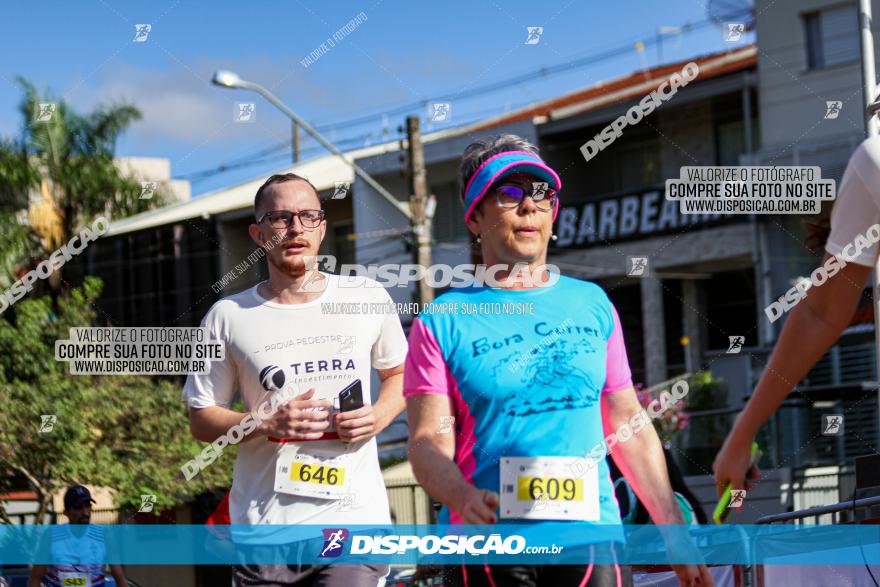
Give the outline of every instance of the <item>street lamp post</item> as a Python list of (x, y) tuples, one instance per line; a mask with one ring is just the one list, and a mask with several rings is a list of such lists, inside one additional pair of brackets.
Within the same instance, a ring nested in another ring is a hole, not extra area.
[[(297, 128), (301, 128), (332, 153), (341, 159), (362, 179), (389, 203), (410, 221), (412, 231), (420, 245), (415, 248), (416, 261), (420, 263), (423, 258), (430, 259), (430, 249), (425, 246), (430, 247), (430, 238), (429, 234), (433, 207), (421, 205), (412, 199), (407, 203), (400, 202), (358, 165), (349, 159), (310, 125), (302, 119), (267, 89), (259, 84), (241, 79), (236, 73), (226, 70), (217, 70), (212, 79), (212, 83), (223, 88), (252, 90), (260, 94), (292, 120), (294, 127), (294, 159), (298, 159), (298, 147)], [(419, 287), (419, 301), (423, 304), (431, 300), (431, 292), (424, 287)]]
[(310, 125), (302, 119), (275, 96), (266, 88), (256, 83), (243, 80), (233, 72), (225, 70), (217, 70), (212, 79), (212, 83), (221, 87), (236, 89), (245, 89), (257, 92), (274, 105), (292, 120), (296, 124), (331, 152), (341, 158), (360, 177), (398, 210), (402, 212), (406, 217), (412, 219), (408, 206), (400, 202), (359, 166), (345, 157), (342, 153)]

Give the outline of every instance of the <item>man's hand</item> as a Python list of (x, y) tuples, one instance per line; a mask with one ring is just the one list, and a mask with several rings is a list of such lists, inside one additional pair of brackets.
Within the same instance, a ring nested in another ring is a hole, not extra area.
[(275, 414), (270, 418), (262, 422), (260, 426), (260, 432), (268, 436), (299, 440), (318, 440), (329, 427), (329, 409), (332, 404), (327, 400), (312, 400), (314, 389), (309, 389), (308, 391), (279, 406)]
[(377, 424), (377, 419), (372, 405), (365, 405), (360, 408), (335, 414), (335, 424), (337, 432), (342, 441), (352, 443), (371, 438), (376, 435), (379, 431)]
[(679, 584), (683, 587), (710, 587), (714, 586), (714, 581), (706, 565), (673, 565), (672, 567), (678, 578)]
[(499, 505), (500, 501), (498, 494), (487, 490), (483, 490), (469, 485), (469, 490), (463, 493), (462, 498), (452, 505), (453, 509), (459, 513), (463, 524), (494, 524), (498, 521), (495, 512)]

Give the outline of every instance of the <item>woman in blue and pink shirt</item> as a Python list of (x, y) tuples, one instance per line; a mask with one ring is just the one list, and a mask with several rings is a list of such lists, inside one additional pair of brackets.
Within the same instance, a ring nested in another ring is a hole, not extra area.
[[(613, 543), (623, 541), (622, 526), (606, 461), (593, 450), (604, 445), (602, 440), (642, 409), (633, 388), (618, 314), (603, 290), (595, 284), (548, 273), (545, 264), (562, 181), (540, 158), (534, 146), (518, 136), (504, 135), (471, 144), (464, 153), (461, 169), (466, 224), (480, 244), (485, 265), (506, 267), (495, 275), (505, 286), (456, 288), (443, 295), (415, 321), (410, 334), (404, 381), (410, 430), (409, 457), (418, 480), (443, 507), (442, 519), (451, 523), (478, 524), (531, 520), (591, 522), (589, 534), (579, 527), (576, 544), (587, 554), (575, 564), (549, 565), (462, 566), (452, 570), (454, 583), (465, 585), (556, 585), (605, 586), (631, 584), (628, 569), (616, 564), (592, 564), (598, 548), (614, 550)], [(683, 524), (668, 478), (661, 443), (650, 424), (614, 448), (612, 456), (657, 524)], [(684, 565), (675, 568), (682, 585), (712, 585), (706, 567)], [(513, 268), (527, 263), (531, 280)]]

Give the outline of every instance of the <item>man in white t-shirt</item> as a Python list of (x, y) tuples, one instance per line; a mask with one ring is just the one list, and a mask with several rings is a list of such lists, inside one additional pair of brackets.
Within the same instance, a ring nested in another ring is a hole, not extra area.
[[(842, 257), (851, 252), (856, 252), (854, 247), (846, 247), (860, 235), (864, 235), (872, 225), (880, 223), (880, 137), (872, 137), (862, 142), (853, 154), (838, 188), (838, 194), (832, 210), (831, 223), (831, 232), (825, 247), (828, 253)], [(879, 246), (875, 243), (860, 251), (851, 262), (868, 267), (873, 267)]]
[[(248, 414), (229, 409), (238, 393), (247, 412), (272, 413), (266, 406), (270, 399), (276, 411), (244, 438), (238, 450), (229, 502), (231, 524), (319, 525), (390, 524), (389, 506), (379, 466), (375, 436), (403, 411), (402, 373), (408, 345), (396, 313), (337, 314), (328, 307), (388, 307), (390, 296), (378, 283), (362, 278), (354, 280), (319, 272), (311, 265), (327, 229), (317, 192), (310, 182), (294, 174), (272, 175), (255, 195), (255, 223), (248, 228), (251, 239), (266, 250), (270, 279), (215, 303), (202, 321), (213, 339), (225, 343), (225, 360), (212, 363), (208, 374), (188, 376), (183, 393), (189, 406), (191, 430), (195, 438), (210, 443), (242, 423)], [(236, 585), (377, 585), (389, 571), (387, 565), (299, 565), (288, 559), (288, 565), (238, 565), (233, 572)], [(338, 411), (339, 393), (361, 382), (363, 408)], [(382, 382), (377, 402), (371, 405), (370, 382), (371, 367), (376, 369)]]
[(758, 431), (783, 402), (793, 388), (831, 347), (850, 323), (877, 257), (880, 237), (880, 136), (864, 140), (851, 157), (838, 189), (831, 216), (831, 231), (825, 244), (825, 255), (817, 284), (808, 289), (802, 300), (799, 295), (786, 296), (786, 302), (796, 302), (787, 319), (767, 366), (750, 399), (738, 417), (714, 463), (713, 467), (719, 495), (729, 482), (733, 489), (747, 489), (760, 472), (749, 468), (751, 446)]

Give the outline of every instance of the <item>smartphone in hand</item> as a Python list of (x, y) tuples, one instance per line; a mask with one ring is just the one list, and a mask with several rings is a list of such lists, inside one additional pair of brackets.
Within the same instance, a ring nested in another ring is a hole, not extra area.
[(356, 410), (364, 406), (362, 386), (361, 380), (357, 379), (339, 392), (339, 404), (341, 412)]

